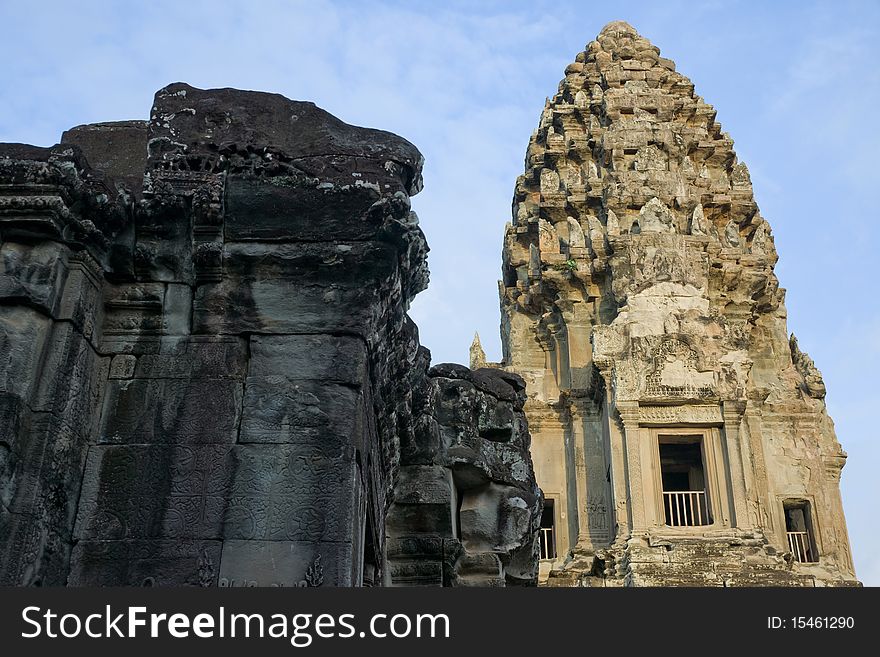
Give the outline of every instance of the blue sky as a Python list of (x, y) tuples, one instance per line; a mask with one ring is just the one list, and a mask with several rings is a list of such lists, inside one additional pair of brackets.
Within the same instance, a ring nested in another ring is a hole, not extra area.
[(748, 164), (762, 215), (771, 223), (780, 255), (777, 273), (788, 294), (789, 326), (823, 372), (838, 436), (849, 456), (842, 487), (858, 576), (867, 585), (880, 585), (880, 536), (877, 507), (880, 446), (872, 419), (880, 406), (876, 377), (880, 367), (880, 305), (876, 281), (878, 213), (880, 70), (880, 2), (637, 2), (482, 2), (164, 1), (138, 2), (0, 1), (0, 140), (51, 145), (68, 126), (99, 121), (147, 118), (154, 91), (172, 81), (185, 81), (201, 88), (226, 86), (277, 92), (294, 99), (311, 100), (350, 123), (392, 130), (415, 143), (426, 156), (425, 189), (413, 202), (431, 246), (432, 286), (415, 301), (411, 313), (436, 361), (465, 361), (474, 330), (479, 330), (490, 359), (500, 358), (497, 286), (503, 225), (509, 218), (513, 185), (546, 97), (554, 94), (565, 67), (609, 20), (626, 19), (670, 57), (718, 112), (718, 119), (735, 140), (739, 158)]

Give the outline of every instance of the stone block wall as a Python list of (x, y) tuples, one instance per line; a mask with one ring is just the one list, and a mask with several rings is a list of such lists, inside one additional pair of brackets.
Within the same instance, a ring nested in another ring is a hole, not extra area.
[[(66, 132), (60, 145), (47, 149), (14, 144), (0, 145), (0, 498), (0, 583), (14, 585), (358, 586), (413, 583), (403, 571), (431, 571), (440, 554), (441, 576), (415, 579), (424, 584), (535, 583), (535, 534), (541, 499), (531, 468), (521, 382), (516, 376), (473, 373), (460, 367), (429, 374), (430, 357), (406, 312), (411, 299), (427, 285), (426, 244), (408, 197), (420, 190), (422, 156), (414, 146), (390, 133), (350, 126), (312, 105), (265, 93), (198, 89), (178, 83), (158, 91), (149, 120), (84, 126)], [(446, 404), (448, 386), (463, 386), (461, 407)], [(408, 540), (425, 546), (421, 553), (401, 546)]]

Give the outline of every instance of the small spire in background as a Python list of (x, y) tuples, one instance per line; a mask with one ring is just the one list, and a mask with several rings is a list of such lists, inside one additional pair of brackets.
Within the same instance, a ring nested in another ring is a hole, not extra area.
[(470, 369), (479, 369), (487, 366), (486, 354), (481, 344), (478, 332), (475, 332), (474, 338), (470, 348)]

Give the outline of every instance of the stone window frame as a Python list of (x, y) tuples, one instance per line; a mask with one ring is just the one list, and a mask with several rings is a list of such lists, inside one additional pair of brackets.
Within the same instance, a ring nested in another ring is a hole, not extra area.
[(793, 568), (807, 568), (816, 566), (821, 563), (824, 552), (822, 544), (820, 525), (817, 516), (817, 506), (813, 495), (797, 493), (795, 494), (777, 494), (777, 509), (780, 515), (778, 524), (777, 539), (782, 547), (782, 552), (789, 552), (785, 514), (786, 503), (807, 503), (809, 512), (809, 532), (816, 560), (809, 562), (793, 562)]
[[(567, 554), (570, 548), (570, 544), (567, 524), (563, 525), (566, 521), (565, 511), (567, 510), (567, 498), (559, 490), (542, 490), (544, 500), (552, 500), (554, 508), (554, 536), (556, 556), (552, 559), (540, 560), (538, 561), (550, 563), (560, 561), (561, 555)], [(566, 547), (562, 550), (563, 540), (563, 531)]]
[[(677, 425), (664, 427), (653, 427), (649, 429), (651, 461), (651, 483), (650, 488), (652, 500), (646, 500), (646, 507), (649, 514), (648, 523), (666, 533), (677, 534), (698, 534), (728, 526), (730, 515), (726, 505), (728, 483), (725, 468), (725, 460), (722, 448), (720, 431), (714, 427)], [(671, 526), (666, 524), (662, 493), (663, 489), (660, 455), (660, 436), (692, 436), (700, 438), (707, 503), (711, 520), (710, 524), (691, 526)]]
[(559, 559), (560, 551), (560, 537), (559, 526), (560, 514), (559, 495), (554, 493), (544, 493), (543, 497), (545, 505), (548, 500), (552, 502), (553, 506), (553, 544), (555, 556), (551, 558), (543, 559), (538, 560), (542, 562), (555, 562)]

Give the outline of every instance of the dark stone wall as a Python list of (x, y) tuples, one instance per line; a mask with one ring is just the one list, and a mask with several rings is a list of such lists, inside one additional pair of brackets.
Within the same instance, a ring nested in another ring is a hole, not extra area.
[(270, 94), (232, 90), (200, 90), (178, 82), (158, 91), (149, 120), (79, 126), (64, 133), (62, 143), (48, 150), (14, 143), (0, 146), (0, 585), (276, 585), (531, 584), (536, 578), (536, 531), (541, 502), (531, 465), (522, 380), (505, 373), (451, 366), (434, 367), (406, 311), (412, 298), (427, 285), (426, 245), (408, 198), (420, 190), (422, 157), (414, 146), (391, 133), (349, 126), (313, 105)]

